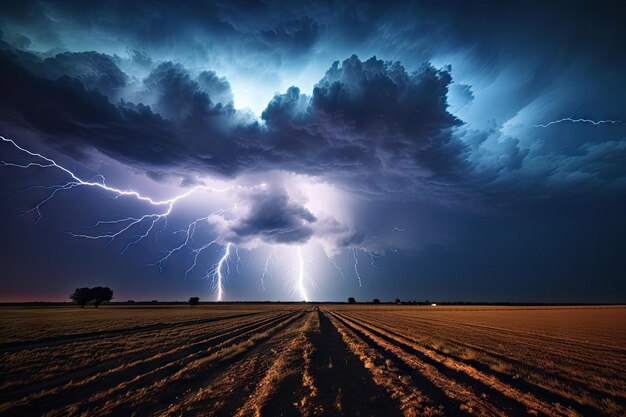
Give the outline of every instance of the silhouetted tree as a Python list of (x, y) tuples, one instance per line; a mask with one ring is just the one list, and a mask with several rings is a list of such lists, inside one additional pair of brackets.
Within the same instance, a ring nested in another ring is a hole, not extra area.
[(100, 287), (95, 287), (91, 289), (91, 301), (96, 308), (103, 302), (110, 301), (113, 297), (113, 291), (108, 287), (104, 287), (98, 286)]
[(73, 294), (71, 294), (69, 298), (74, 302), (79, 305), (83, 308), (88, 303), (92, 301), (92, 296), (91, 289), (86, 287), (81, 288), (76, 288)]
[(352, 304), (356, 303), (356, 301), (354, 297), (349, 297), (348, 302), (348, 303)]
[(401, 304), (401, 300), (398, 298), (395, 299), (395, 304)]
[(376, 298), (374, 300), (373, 298), (373, 303), (376, 304), (380, 304), (380, 300)]
[(190, 305), (190, 306), (194, 306), (199, 304), (199, 297), (190, 297), (188, 301)]

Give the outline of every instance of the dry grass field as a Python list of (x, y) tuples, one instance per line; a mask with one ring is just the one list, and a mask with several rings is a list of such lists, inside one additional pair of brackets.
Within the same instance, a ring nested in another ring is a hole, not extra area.
[(207, 306), (104, 306), (98, 309), (69, 307), (0, 307), (0, 415), (5, 416), (194, 416), (523, 416), (626, 416), (626, 307), (437, 307), (380, 305), (226, 304)]

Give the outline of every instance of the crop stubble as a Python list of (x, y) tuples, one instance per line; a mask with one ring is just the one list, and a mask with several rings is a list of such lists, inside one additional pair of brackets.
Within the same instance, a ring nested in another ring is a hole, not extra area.
[(312, 416), (518, 416), (626, 416), (626, 308), (622, 306), (584, 307), (444, 307), (286, 304), (227, 304), (210, 306), (154, 306), (149, 308), (108, 306), (98, 309), (38, 308), (0, 308), (0, 354), (0, 415), (15, 416), (107, 415)]

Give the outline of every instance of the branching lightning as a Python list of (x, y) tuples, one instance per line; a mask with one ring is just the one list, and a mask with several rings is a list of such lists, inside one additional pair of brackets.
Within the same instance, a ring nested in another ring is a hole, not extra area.
[[(66, 183), (49, 186), (36, 186), (30, 187), (23, 191), (34, 189), (46, 189), (51, 191), (46, 197), (41, 200), (31, 209), (25, 213), (35, 212), (36, 221), (41, 220), (41, 207), (54, 198), (59, 191), (69, 190), (78, 187), (91, 187), (101, 189), (110, 193), (114, 194), (114, 198), (125, 197), (131, 197), (156, 207), (163, 207), (162, 211), (155, 213), (149, 213), (136, 217), (129, 217), (113, 220), (102, 220), (89, 227), (91, 230), (104, 226), (119, 226), (117, 230), (98, 234), (78, 233), (69, 232), (73, 237), (96, 240), (106, 240), (109, 244), (118, 237), (147, 224), (145, 231), (133, 236), (122, 252), (123, 253), (130, 247), (140, 242), (154, 231), (158, 223), (162, 221), (163, 225), (159, 230), (155, 232), (155, 236), (166, 228), (168, 217), (172, 212), (177, 202), (199, 191), (224, 192), (238, 188), (240, 186), (231, 186), (220, 189), (204, 185), (198, 185), (174, 197), (164, 200), (156, 200), (133, 190), (125, 190), (107, 185), (105, 176), (99, 175), (87, 181), (82, 179), (71, 170), (59, 164), (54, 160), (39, 153), (31, 151), (19, 145), (13, 140), (0, 136), (2, 142), (10, 144), (18, 151), (37, 160), (21, 163), (0, 161), (0, 166), (12, 167), (24, 169), (35, 168), (49, 168), (58, 170), (68, 175), (72, 179)], [(232, 247), (232, 243), (226, 243), (225, 252), (218, 262), (211, 267), (204, 276), (212, 280), (214, 289), (217, 293), (217, 300), (221, 302), (223, 294), (224, 268), (227, 275), (230, 271), (230, 266), (228, 262)], [(165, 252), (163, 256), (153, 264), (158, 266), (161, 271), (170, 257), (190, 245), (199, 223), (208, 220), (210, 216), (224, 212), (233, 208), (218, 211), (192, 221), (186, 228), (178, 233), (184, 233), (184, 241), (178, 246)], [(199, 256), (217, 242), (213, 240), (197, 248), (192, 249), (193, 263), (185, 273), (185, 277), (197, 266)], [(237, 258), (237, 270), (239, 267), (240, 259), (236, 248), (234, 248)]]
[(297, 286), (301, 297), (305, 302), (309, 301), (305, 286), (305, 279), (306, 281), (305, 273), (304, 260), (302, 254), (301, 248), (299, 245), (297, 248), (298, 263), (297, 280)]
[(275, 248), (272, 247), (267, 256), (259, 282), (262, 288), (263, 292), (265, 292), (265, 281), (266, 277), (272, 278), (272, 275), (270, 271), (270, 265), (276, 258), (276, 253)]
[(206, 275), (206, 277), (211, 279), (213, 287), (217, 293), (217, 301), (222, 301), (223, 290), (223, 286), (224, 274), (223, 269), (226, 268), (226, 274), (230, 274), (230, 267), (229, 260), (232, 243), (227, 243), (224, 254), (219, 260), (219, 261), (210, 268)]
[(340, 267), (339, 266), (332, 257), (328, 256), (327, 257), (328, 261), (340, 272), (342, 279), (346, 279), (345, 278), (344, 270)]
[[(20, 146), (13, 140), (0, 136), (1, 140), (30, 160), (16, 162), (0, 160), (0, 166), (11, 167), (22, 169), (52, 169), (70, 177), (67, 182), (50, 186), (40, 185), (32, 186), (20, 191), (39, 189), (49, 191), (35, 206), (24, 213), (34, 213), (37, 222), (42, 218), (41, 208), (60, 192), (80, 187), (89, 187), (102, 190), (113, 195), (113, 198), (128, 197), (144, 203), (152, 209), (144, 214), (109, 220), (100, 220), (78, 232), (67, 232), (73, 237), (92, 240), (104, 240), (108, 245), (123, 235), (128, 241), (121, 254), (148, 237), (153, 236), (158, 246), (157, 238), (168, 226), (168, 218), (173, 212), (178, 202), (198, 192), (217, 192), (222, 193), (244, 187), (236, 185), (221, 188), (199, 185), (189, 189), (171, 198), (158, 200), (131, 189), (122, 189), (108, 185), (103, 175), (97, 175), (89, 180), (83, 180), (73, 171), (58, 163), (53, 159)], [(202, 276), (210, 280), (212, 289), (216, 294), (217, 301), (223, 301), (225, 278), (231, 273), (231, 264), (238, 273), (241, 260), (237, 247), (231, 242), (219, 242), (215, 239), (210, 241), (194, 242), (202, 226), (210, 226), (212, 216), (220, 215), (237, 209), (236, 205), (229, 208), (219, 209), (190, 222), (180, 230), (172, 231), (177, 240), (176, 245), (162, 251), (156, 261), (145, 265), (158, 267), (159, 271), (163, 271), (170, 259), (176, 255), (188, 254), (192, 258), (184, 274), (185, 279), (200, 265), (205, 254), (215, 247), (220, 247), (223, 252), (216, 263), (211, 264)], [(293, 285), (300, 298), (309, 302), (308, 285), (316, 285), (307, 275), (302, 249), (299, 245), (294, 256), (295, 263)], [(266, 278), (273, 278), (270, 269), (277, 259), (277, 251), (273, 246), (267, 256), (259, 282), (264, 292)], [(361, 250), (369, 256), (371, 265), (377, 268), (376, 261), (377, 255), (362, 248), (352, 248), (354, 269), (360, 288), (362, 284), (362, 276), (359, 270), (359, 261), (357, 251)], [(344, 271), (332, 257), (327, 256), (328, 261), (344, 276)], [(392, 232), (405, 232), (405, 228), (395, 227)], [(261, 184), (251, 187), (261, 187), (266, 184)]]
[(354, 269), (357, 279), (358, 279), (359, 287), (362, 287), (362, 278), (358, 270), (358, 264), (357, 249), (353, 249), (352, 252), (353, 252), (354, 264)]
[(604, 124), (620, 124), (624, 122), (617, 120), (600, 120), (596, 121), (589, 119), (576, 119), (568, 117), (542, 124), (536, 124), (532, 126), (535, 127), (546, 128), (552, 125), (568, 122), (575, 123), (582, 123), (591, 124), (597, 126)]

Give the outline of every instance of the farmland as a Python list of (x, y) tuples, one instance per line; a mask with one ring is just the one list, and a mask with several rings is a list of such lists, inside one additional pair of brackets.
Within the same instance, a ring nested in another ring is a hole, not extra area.
[(481, 307), (377, 305), (239, 304), (195, 306), (105, 306), (98, 309), (69, 307), (0, 307), (0, 415), (15, 416), (109, 415), (226, 416), (330, 415), (361, 416), (626, 416), (626, 307)]

